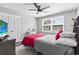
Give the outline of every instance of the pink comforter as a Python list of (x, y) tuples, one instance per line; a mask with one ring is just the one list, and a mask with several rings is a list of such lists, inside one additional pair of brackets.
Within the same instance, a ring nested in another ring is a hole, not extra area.
[(24, 37), (23, 41), (22, 39), (22, 44), (28, 46), (32, 48), (34, 48), (34, 42), (35, 38), (37, 38), (45, 35), (43, 34), (39, 33), (37, 34), (32, 34)]

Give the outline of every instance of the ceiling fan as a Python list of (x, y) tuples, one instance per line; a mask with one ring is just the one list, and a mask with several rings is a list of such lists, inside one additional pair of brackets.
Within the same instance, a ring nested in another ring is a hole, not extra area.
[(43, 11), (46, 9), (50, 7), (51, 6), (47, 6), (42, 8), (41, 7), (40, 5), (37, 5), (37, 3), (34, 3), (34, 6), (38, 9), (28, 9), (31, 11), (37, 11), (37, 15), (39, 12), (46, 12), (48, 11)]

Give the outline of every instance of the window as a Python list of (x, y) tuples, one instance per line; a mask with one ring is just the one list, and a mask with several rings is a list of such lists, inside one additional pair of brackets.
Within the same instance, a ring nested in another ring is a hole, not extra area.
[(42, 22), (42, 31), (49, 32), (53, 31), (56, 32), (59, 28), (63, 28), (64, 30), (64, 16), (60, 16), (58, 17), (46, 19), (43, 19)]

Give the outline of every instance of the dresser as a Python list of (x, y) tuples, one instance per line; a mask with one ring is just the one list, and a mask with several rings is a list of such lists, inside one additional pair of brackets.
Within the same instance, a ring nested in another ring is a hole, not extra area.
[(9, 40), (5, 40), (7, 39), (0, 41), (0, 55), (15, 55), (15, 39)]

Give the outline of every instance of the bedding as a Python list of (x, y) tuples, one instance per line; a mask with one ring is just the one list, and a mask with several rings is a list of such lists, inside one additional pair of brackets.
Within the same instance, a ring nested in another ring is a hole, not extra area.
[(75, 41), (73, 37), (73, 39), (71, 38), (72, 39), (68, 38), (60, 38), (59, 40), (55, 40), (55, 35), (47, 35), (40, 37), (36, 38), (37, 41), (43, 42), (49, 44), (59, 44), (67, 46), (76, 47), (77, 45), (76, 39)]
[(42, 42), (35, 40), (35, 45), (34, 49), (39, 52), (43, 53), (45, 55), (74, 55), (74, 49), (71, 47), (66, 46), (57, 44), (48, 44), (44, 42)]
[(22, 42), (22, 44), (30, 47), (34, 48), (36, 51), (41, 52), (45, 54), (49, 54), (50, 56), (50, 54), (54, 55), (58, 54), (56, 55), (70, 54), (74, 54), (74, 49), (72, 48), (77, 46), (76, 40), (74, 40), (66, 38), (61, 38), (58, 40), (55, 39), (55, 35), (51, 35), (37, 34), (31, 34), (33, 35), (25, 36)]
[(22, 41), (22, 44), (28, 46), (32, 48), (34, 48), (34, 42), (35, 38), (40, 37), (45, 35), (40, 33), (39, 33), (37, 34), (33, 34), (25, 36)]
[[(55, 40), (55, 35), (46, 35), (47, 36), (39, 37), (39, 38), (36, 38), (36, 40), (35, 40), (35, 47), (34, 48), (35, 50), (39, 52), (42, 52), (43, 54), (45, 54), (45, 55), (64, 55), (64, 54), (71, 55), (74, 54), (74, 50), (73, 47), (76, 47), (77, 44), (76, 41), (74, 40), (75, 41), (71, 40), (70, 38), (68, 42), (68, 39), (63, 40), (65, 39)], [(66, 44), (63, 43), (65, 42)], [(61, 42), (63, 42), (62, 44)], [(64, 41), (64, 42), (63, 42)], [(69, 44), (69, 45), (68, 45)]]
[(74, 38), (75, 37), (75, 33), (71, 32), (64, 32), (60, 34), (60, 37), (63, 38)]
[(61, 39), (57, 40), (57, 43), (60, 44), (68, 46), (76, 47), (77, 45), (77, 43), (74, 38), (59, 38)]

